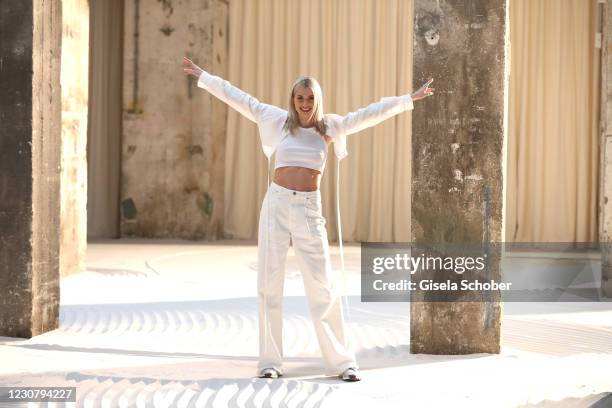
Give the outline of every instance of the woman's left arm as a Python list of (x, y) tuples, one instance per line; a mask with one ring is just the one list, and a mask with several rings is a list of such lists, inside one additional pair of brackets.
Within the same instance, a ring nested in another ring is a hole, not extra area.
[(432, 78), (413, 94), (408, 94), (400, 96), (384, 97), (377, 102), (371, 104), (354, 112), (350, 112), (342, 118), (342, 129), (345, 136), (373, 126), (393, 116), (405, 111), (412, 110), (414, 107), (413, 102), (417, 100), (422, 99), (433, 94), (433, 88), (428, 87), (434, 79)]

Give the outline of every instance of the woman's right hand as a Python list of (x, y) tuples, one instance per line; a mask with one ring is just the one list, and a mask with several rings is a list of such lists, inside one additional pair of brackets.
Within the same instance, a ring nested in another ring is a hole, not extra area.
[(203, 71), (203, 70), (192, 61), (186, 57), (184, 57), (183, 62), (184, 67), (183, 70), (185, 74), (195, 76), (196, 78), (200, 78), (199, 77)]

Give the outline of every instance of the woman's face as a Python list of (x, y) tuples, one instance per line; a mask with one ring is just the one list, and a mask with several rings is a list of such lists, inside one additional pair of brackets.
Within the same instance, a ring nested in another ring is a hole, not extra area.
[(309, 124), (313, 116), (314, 106), (314, 95), (312, 89), (305, 87), (299, 87), (295, 90), (294, 99), (293, 98), (295, 110), (298, 112), (301, 124)]

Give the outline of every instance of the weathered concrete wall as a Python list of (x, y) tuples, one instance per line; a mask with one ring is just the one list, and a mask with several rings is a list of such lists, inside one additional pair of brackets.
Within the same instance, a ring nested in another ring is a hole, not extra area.
[[(507, 0), (451, 0), (443, 2), (416, 0), (414, 32), (414, 90), (430, 77), (434, 78), (435, 96), (418, 102), (413, 117), (412, 238), (413, 242), (446, 243), (479, 242), (500, 242), (502, 235), (504, 114), (505, 110), (506, 58)], [(501, 308), (498, 302), (413, 302), (411, 306), (411, 349), (412, 353), (457, 354), (480, 352), (499, 353)], [(499, 280), (499, 254), (492, 253), (488, 263), (490, 277)], [(437, 271), (453, 280), (454, 272)]]
[(0, 39), (0, 86), (4, 93), (0, 101), (0, 239), (0, 336), (29, 337), (57, 328), (59, 315), (59, 271), (60, 161), (61, 114), (60, 93), (61, 2), (57, 0), (43, 1), (0, 2), (0, 25), (2, 32)]
[(62, 5), (61, 93), (62, 101), (61, 176), (60, 275), (65, 276), (79, 272), (85, 268), (85, 255), (87, 240), (87, 149), (88, 80), (89, 62), (89, 7), (88, 0), (63, 0)]
[(192, 239), (215, 239), (221, 235), (223, 210), (223, 171), (226, 107), (221, 107), (204, 91), (197, 88), (194, 78), (186, 78), (182, 71), (182, 56), (187, 55), (204, 68), (223, 76), (226, 72), (228, 3), (220, 0), (154, 1), (127, 0), (125, 4), (125, 32), (123, 98), (124, 109), (122, 153), (121, 226), (123, 236), (159, 237), (172, 237)]
[(599, 239), (602, 251), (602, 291), (607, 297), (612, 297), (612, 251), (610, 246), (612, 242), (612, 117), (612, 5), (608, 2), (603, 5), (603, 30), (601, 65), (601, 84), (602, 88), (600, 117), (601, 129), (600, 144), (601, 148), (599, 225)]

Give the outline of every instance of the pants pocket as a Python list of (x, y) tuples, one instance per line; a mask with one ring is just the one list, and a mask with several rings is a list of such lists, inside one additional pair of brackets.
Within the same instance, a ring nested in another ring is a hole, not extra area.
[(324, 235), (325, 229), (326, 221), (322, 214), (322, 210), (320, 201), (316, 198), (310, 198), (310, 197), (306, 199), (305, 206), (305, 216), (308, 229), (310, 233), (318, 235)]

